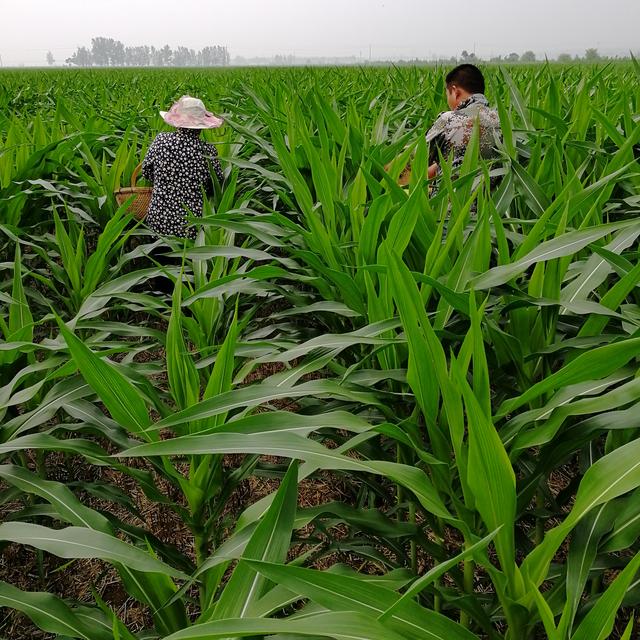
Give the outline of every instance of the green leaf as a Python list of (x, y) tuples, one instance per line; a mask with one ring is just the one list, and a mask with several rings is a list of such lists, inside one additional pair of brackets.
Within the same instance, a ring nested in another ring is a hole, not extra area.
[(498, 434), (489, 417), (485, 415), (478, 401), (466, 381), (460, 377), (458, 383), (462, 389), (467, 416), (467, 423), (469, 435), (468, 485), (475, 497), (475, 505), (489, 530), (497, 530), (495, 545), (502, 568), (517, 589), (524, 589), (515, 558), (514, 526), (516, 519), (516, 497), (515, 474), (508, 456)]
[(538, 263), (572, 255), (594, 242), (618, 230), (638, 227), (640, 223), (634, 220), (624, 222), (604, 224), (592, 228), (576, 231), (572, 231), (542, 243), (525, 256), (517, 261), (506, 265), (497, 266), (471, 280), (470, 287), (476, 290), (486, 289), (504, 284), (508, 282), (522, 273), (531, 266)]
[(640, 487), (640, 438), (620, 447), (597, 461), (588, 469), (579, 485), (574, 504), (568, 516), (561, 524), (547, 532), (543, 541), (527, 556), (522, 564), (522, 571), (534, 585), (539, 585), (545, 579), (549, 565), (556, 551), (569, 533), (583, 517), (596, 507)]
[[(640, 262), (632, 270), (627, 273), (606, 292), (601, 300), (602, 306), (615, 310), (620, 306), (627, 296), (637, 285), (640, 280)], [(590, 316), (580, 329), (578, 336), (588, 336), (599, 335), (604, 329), (610, 319), (606, 317)]]
[(194, 361), (185, 344), (182, 329), (182, 278), (177, 278), (172, 298), (172, 309), (166, 336), (166, 362), (168, 379), (172, 395), (179, 409), (185, 409), (197, 403), (200, 398), (200, 380)]
[(46, 480), (27, 470), (14, 465), (0, 465), (0, 478), (27, 493), (38, 495), (49, 502), (58, 512), (63, 520), (73, 525), (95, 529), (109, 534), (111, 528), (107, 519), (99, 513), (83, 505), (67, 487), (60, 483)]
[[(238, 333), (237, 312), (236, 313), (223, 343), (217, 355), (215, 363), (203, 395), (203, 400), (214, 398), (232, 389), (235, 360), (235, 352)], [(201, 429), (214, 428), (225, 423), (227, 412), (213, 415), (210, 419), (202, 421), (201, 425)]]
[(442, 502), (427, 475), (418, 468), (390, 462), (358, 460), (347, 456), (340, 455), (311, 440), (292, 434), (271, 433), (267, 434), (245, 435), (230, 433), (216, 433), (209, 435), (191, 435), (138, 446), (117, 455), (121, 457), (133, 457), (243, 453), (251, 453), (277, 456), (308, 461), (323, 469), (346, 470), (387, 476), (411, 490), (426, 509), (440, 517), (450, 519), (451, 515)]
[(595, 509), (578, 525), (572, 537), (566, 564), (566, 604), (558, 628), (563, 637), (569, 636), (580, 601), (591, 570), (597, 554), (600, 541), (605, 533), (610, 529), (612, 512), (616, 505), (612, 502), (608, 502)]
[(530, 590), (533, 594), (540, 617), (543, 623), (548, 640), (562, 640), (563, 636), (560, 635), (555, 625), (554, 615), (549, 605), (536, 587), (530, 587)]
[(540, 216), (549, 208), (550, 204), (549, 200), (545, 193), (538, 184), (517, 161), (512, 160), (511, 167), (517, 182), (520, 186), (524, 197), (533, 212)]
[[(606, 259), (594, 253), (587, 261), (577, 276), (566, 286), (561, 291), (560, 299), (564, 302), (573, 302), (579, 300), (586, 300), (589, 294), (604, 281), (612, 269)], [(640, 234), (640, 229), (631, 228), (618, 233), (615, 239), (604, 248), (618, 255), (625, 249), (632, 245)]]
[(519, 116), (525, 129), (534, 130), (534, 128), (529, 119), (527, 111), (527, 106), (520, 91), (509, 73), (505, 67), (501, 67), (501, 71), (509, 90), (511, 102)]
[(409, 346), (409, 360), (407, 374), (407, 379), (425, 416), (429, 422), (433, 422), (438, 412), (440, 393), (438, 382), (447, 376), (446, 358), (443, 349), (434, 332), (424, 310), (416, 284), (408, 269), (395, 253), (389, 253), (390, 264), (389, 273), (392, 284), (392, 292), (406, 332)]
[(83, 620), (61, 599), (51, 594), (43, 592), (32, 592), (22, 591), (4, 582), (0, 582), (0, 607), (5, 607), (17, 610), (25, 614), (43, 631), (65, 637), (80, 638), (87, 640), (112, 640), (112, 636), (109, 630), (97, 625), (89, 625)]
[(416, 188), (411, 194), (409, 198), (392, 217), (390, 223), (385, 243), (388, 249), (392, 251), (399, 256), (402, 256), (410, 241), (419, 215), (421, 211), (421, 207), (424, 196), (422, 189)]
[(85, 558), (96, 558), (111, 562), (117, 562), (138, 571), (162, 574), (186, 579), (186, 575), (156, 559), (146, 552), (122, 541), (111, 535), (81, 527), (69, 527), (57, 530), (29, 523), (7, 522), (0, 525), (0, 539), (26, 545), (32, 546), (62, 558), (72, 559)]
[(301, 597), (306, 597), (332, 611), (356, 611), (366, 615), (370, 619), (378, 618), (393, 607), (393, 611), (384, 621), (385, 627), (408, 638), (440, 639), (461, 640), (474, 638), (473, 634), (443, 615), (422, 607), (410, 600), (397, 607), (393, 606), (401, 599), (398, 594), (384, 587), (373, 584), (360, 578), (286, 565), (279, 565), (260, 562), (250, 562), (249, 564), (278, 585), (283, 585)]
[(149, 431), (158, 431), (164, 428), (173, 427), (198, 420), (202, 420), (240, 408), (250, 408), (279, 399), (290, 399), (316, 395), (334, 397), (369, 404), (380, 405), (380, 400), (377, 394), (352, 389), (346, 385), (341, 385), (332, 380), (327, 379), (323, 380), (317, 379), (291, 387), (280, 387), (263, 384), (256, 384), (228, 391), (204, 400), (190, 408), (186, 409), (155, 423)]
[(495, 537), (498, 531), (494, 531), (465, 549), (454, 557), (447, 560), (436, 565), (413, 582), (407, 589), (400, 599), (395, 603), (380, 616), (379, 620), (384, 620), (388, 618), (398, 609), (408, 601), (412, 599), (416, 596), (428, 586), (436, 581), (450, 569), (455, 567), (461, 562), (482, 550), (484, 550)]
[(3, 425), (7, 433), (11, 433), (13, 437), (35, 428), (49, 421), (56, 413), (60, 409), (75, 401), (86, 397), (92, 394), (91, 389), (80, 376), (75, 376), (64, 379), (53, 386), (35, 409), (22, 415), (17, 416)]
[(623, 570), (598, 600), (594, 606), (587, 614), (572, 637), (572, 640), (603, 640), (608, 637), (613, 628), (618, 610), (626, 593), (640, 566), (640, 552), (629, 561)]
[[(20, 246), (18, 242), (15, 249), (12, 292), (9, 307), (9, 316), (8, 325), (4, 325), (5, 341), (19, 343), (32, 341), (34, 332), (33, 319), (25, 293), (22, 278), (22, 263)], [(0, 351), (0, 365), (13, 363), (19, 358), (21, 351), (17, 347), (8, 351)]]
[(407, 640), (404, 636), (395, 633), (363, 614), (355, 612), (339, 612), (337, 613), (323, 613), (300, 619), (235, 619), (215, 621), (196, 625), (166, 637), (162, 640), (213, 640), (217, 638), (246, 637), (279, 634), (296, 635), (315, 638), (319, 635), (337, 640)]
[(260, 521), (247, 545), (240, 561), (233, 573), (217, 603), (212, 617), (205, 616), (204, 620), (212, 619), (241, 618), (250, 616), (252, 607), (264, 594), (267, 584), (264, 578), (246, 560), (259, 560), (265, 562), (285, 562), (289, 548), (297, 504), (297, 483), (298, 465), (294, 461), (290, 466), (269, 509)]
[(57, 245), (67, 277), (68, 277), (72, 288), (72, 293), (80, 294), (81, 288), (82, 256), (77, 256), (77, 251), (79, 245), (74, 249), (70, 238), (56, 210), (53, 213), (54, 219)]
[(623, 550), (632, 546), (640, 537), (640, 491), (636, 490), (627, 497), (623, 499), (621, 503), (616, 504), (616, 515), (611, 532), (607, 536), (602, 545), (601, 550), (607, 552), (614, 552)]
[(640, 353), (640, 338), (631, 338), (593, 349), (580, 355), (556, 372), (534, 385), (518, 397), (505, 401), (498, 411), (498, 416), (502, 417), (516, 410), (523, 405), (550, 391), (586, 380), (597, 380), (605, 377), (620, 369)]
[(123, 203), (108, 221), (98, 239), (96, 249), (89, 255), (84, 270), (84, 274), (82, 288), (82, 299), (86, 298), (89, 294), (94, 292), (100, 281), (104, 276), (109, 266), (109, 257), (116, 247), (123, 242), (122, 236), (124, 230), (130, 221), (127, 204)]
[(635, 626), (635, 618), (632, 614), (631, 617), (623, 634), (621, 637), (621, 640), (631, 640), (632, 636)]
[(131, 383), (111, 365), (95, 354), (58, 319), (60, 331), (68, 346), (71, 354), (86, 381), (98, 395), (109, 411), (114, 420), (130, 431), (151, 438), (146, 432), (151, 423), (144, 400), (141, 395)]

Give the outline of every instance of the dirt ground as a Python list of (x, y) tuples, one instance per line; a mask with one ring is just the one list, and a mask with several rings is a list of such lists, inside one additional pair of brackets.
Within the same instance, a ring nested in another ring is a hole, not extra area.
[[(121, 585), (117, 573), (109, 564), (96, 560), (80, 560), (69, 562), (48, 554), (41, 554), (28, 547), (10, 543), (3, 548), (0, 557), (0, 580), (29, 591), (46, 591), (77, 602), (94, 603), (92, 589), (96, 590), (133, 633), (151, 626), (151, 619), (147, 610), (126, 594)], [(71, 485), (89, 480), (101, 480), (119, 488), (130, 496), (140, 514), (140, 518), (135, 517), (126, 509), (88, 495), (80, 495), (84, 503), (97, 510), (108, 511), (122, 520), (134, 525), (143, 526), (162, 541), (176, 545), (182, 552), (192, 557), (193, 539), (190, 532), (175, 513), (164, 506), (149, 500), (130, 477), (108, 468), (90, 466), (79, 458), (66, 458), (59, 454), (52, 454), (47, 461), (50, 478)], [(343, 477), (324, 472), (316, 478), (302, 481), (299, 486), (298, 503), (301, 508), (312, 507), (334, 501), (348, 502), (353, 499), (353, 487), (347, 486)], [(229, 500), (225, 515), (238, 515), (248, 506), (277, 489), (278, 480), (268, 477), (252, 476), (241, 484)], [(5, 608), (0, 610), (0, 640), (53, 640), (55, 636), (41, 631), (21, 614)], [(360, 571), (369, 572), (376, 570), (360, 558), (336, 553), (322, 559), (317, 568), (324, 569), (338, 561), (347, 564)], [(555, 492), (567, 485), (573, 469), (568, 467), (558, 471), (549, 481), (550, 491)], [(6, 521), (22, 506), (15, 502), (0, 506), (0, 521)], [(623, 612), (611, 637), (620, 638), (629, 619), (629, 612)], [(174, 500), (179, 497), (171, 485), (159, 481), (159, 488)], [(228, 456), (225, 461), (226, 466), (238, 466), (241, 456)], [(419, 563), (427, 569), (433, 563), (431, 558), (419, 557)], [(460, 544), (453, 530), (450, 541), (452, 548)], [(305, 544), (300, 544), (292, 550), (295, 554), (305, 550)], [(270, 458), (265, 463), (277, 464), (279, 460)], [(137, 466), (144, 466), (144, 461), (136, 461)], [(478, 589), (482, 577), (479, 572)], [(340, 536), (340, 531), (334, 531), (334, 535)]]
[[(73, 601), (93, 603), (93, 587), (134, 633), (150, 626), (151, 620), (147, 611), (125, 592), (120, 583), (116, 570), (106, 563), (98, 560), (78, 560), (70, 562), (17, 544), (9, 544), (3, 548), (0, 558), (0, 579), (21, 589), (31, 591), (45, 591)], [(110, 513), (127, 523), (143, 527), (162, 541), (176, 546), (182, 552), (193, 559), (193, 539), (190, 531), (172, 510), (163, 505), (150, 501), (129, 476), (107, 468), (90, 466), (78, 458), (67, 458), (53, 453), (47, 460), (48, 478), (70, 485), (88, 480), (101, 480), (124, 491), (130, 497), (140, 514), (140, 519), (134, 516), (126, 509), (88, 495), (80, 495), (83, 502), (92, 508)], [(317, 478), (302, 481), (299, 486), (298, 504), (302, 509), (349, 498), (351, 492), (345, 487), (343, 479), (324, 473)], [(241, 484), (228, 501), (224, 516), (237, 516), (248, 506), (277, 489), (278, 480), (268, 477), (252, 476)], [(56, 637), (38, 630), (23, 614), (4, 608), (0, 612), (0, 640), (48, 640)], [(0, 521), (6, 521), (24, 505), (14, 502), (0, 506)], [(176, 500), (178, 496), (171, 485), (159, 481), (159, 488)], [(225, 463), (237, 466), (240, 456), (229, 456)]]
[[(150, 627), (152, 622), (148, 610), (128, 595), (122, 587), (116, 570), (106, 563), (98, 560), (78, 560), (70, 562), (17, 544), (8, 544), (0, 549), (0, 580), (27, 591), (45, 591), (76, 602), (93, 604), (93, 588), (133, 633)], [(190, 531), (176, 514), (166, 506), (148, 499), (135, 481), (127, 475), (110, 468), (89, 465), (84, 459), (52, 453), (46, 457), (47, 478), (78, 488), (87, 482), (101, 482), (117, 488), (129, 497), (140, 516), (112, 501), (103, 500), (80, 490), (77, 495), (88, 506), (104, 513), (110, 513), (123, 522), (142, 527), (163, 542), (173, 545), (193, 560), (193, 538)], [(352, 504), (356, 492), (353, 483), (348, 484), (345, 476), (324, 472), (299, 483), (298, 504), (302, 509), (335, 501)], [(277, 489), (279, 480), (267, 474), (252, 476), (243, 482), (229, 498), (223, 515), (232, 521), (250, 505)], [(0, 608), (0, 640), (50, 640), (56, 636), (42, 632), (20, 613), (4, 608)], [(315, 566), (324, 569), (337, 562), (345, 563), (362, 572), (374, 572), (376, 568), (361, 558), (346, 554), (334, 553), (322, 558)], [(578, 470), (576, 465), (567, 465), (553, 473), (548, 482), (550, 495), (555, 496), (568, 487)], [(245, 384), (257, 381), (280, 370), (281, 365), (264, 365), (246, 378)], [(157, 476), (157, 488), (174, 501), (181, 501), (181, 496), (174, 486)], [(10, 520), (12, 515), (24, 507), (20, 502), (0, 504), (0, 522)], [(453, 554), (461, 543), (457, 531), (451, 530), (449, 543)], [(234, 468), (240, 464), (243, 456), (225, 456), (224, 466)], [(628, 616), (626, 611), (618, 622), (613, 638), (621, 637)], [(434, 560), (421, 554), (418, 559), (420, 568), (429, 569)], [(277, 408), (296, 411), (296, 403), (281, 401)], [(292, 556), (304, 552), (307, 548), (303, 542), (292, 548)], [(476, 583), (479, 591), (486, 582), (483, 572), (478, 572)], [(149, 464), (142, 460), (131, 460), (129, 464), (144, 469)], [(263, 458), (265, 465), (277, 465), (283, 461), (272, 458)], [(567, 550), (565, 545), (555, 560), (562, 562)], [(340, 539), (340, 529), (332, 531), (332, 537)], [(545, 528), (554, 526), (551, 518)]]

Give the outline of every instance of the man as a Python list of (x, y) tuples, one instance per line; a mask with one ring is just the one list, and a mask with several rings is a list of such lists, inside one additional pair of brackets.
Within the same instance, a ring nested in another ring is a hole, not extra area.
[(451, 111), (442, 113), (427, 133), (426, 139), (430, 146), (428, 178), (435, 178), (440, 172), (438, 161), (440, 152), (444, 158), (452, 157), (452, 166), (454, 170), (461, 165), (468, 145), (473, 134), (474, 124), (477, 119), (479, 127), (479, 141), (480, 153), (483, 158), (490, 158), (495, 154), (496, 142), (501, 136), (500, 123), (498, 113), (489, 107), (488, 101), (484, 94), (485, 88), (484, 78), (480, 70), (472, 64), (462, 64), (450, 71), (446, 77), (446, 91), (447, 101)]
[[(489, 107), (489, 103), (484, 94), (485, 88), (484, 78), (480, 70), (472, 64), (461, 64), (446, 75), (446, 95), (448, 104), (451, 110), (440, 114), (436, 121), (426, 134), (426, 140), (429, 145), (429, 157), (428, 178), (432, 179), (440, 175), (439, 155), (446, 159), (451, 158), (453, 171), (461, 165), (474, 129), (474, 123), (478, 120), (480, 153), (483, 158), (490, 158), (495, 154), (497, 141), (501, 138), (500, 120), (497, 112)], [(410, 171), (406, 169), (399, 178), (399, 183), (404, 186), (409, 183)]]

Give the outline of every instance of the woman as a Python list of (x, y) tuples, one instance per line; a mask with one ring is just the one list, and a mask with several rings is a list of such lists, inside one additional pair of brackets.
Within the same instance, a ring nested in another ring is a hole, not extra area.
[(203, 198), (203, 189), (209, 193), (212, 189), (210, 166), (214, 170), (219, 181), (223, 182), (223, 175), (215, 146), (199, 138), (201, 130), (221, 127), (224, 121), (206, 110), (202, 100), (189, 96), (183, 96), (166, 112), (159, 112), (165, 122), (176, 128), (175, 132), (159, 133), (150, 146), (143, 162), (142, 175), (153, 183), (153, 193), (146, 219), (148, 226), (158, 234), (195, 238), (196, 228), (187, 226), (187, 217), (189, 212), (197, 216), (202, 216)]

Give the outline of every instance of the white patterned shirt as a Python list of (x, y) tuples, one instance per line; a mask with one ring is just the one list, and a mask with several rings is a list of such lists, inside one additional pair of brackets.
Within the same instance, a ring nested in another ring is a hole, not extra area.
[(174, 132), (165, 132), (158, 134), (151, 144), (143, 161), (142, 175), (153, 183), (153, 190), (151, 202), (145, 221), (151, 229), (161, 235), (172, 235), (182, 237), (195, 237), (195, 228), (186, 226), (188, 211), (197, 216), (202, 216), (203, 200), (203, 187), (205, 192), (211, 192), (212, 188), (210, 166), (222, 184), (223, 175), (215, 146), (201, 139), (199, 129), (178, 129)]
[(455, 110), (441, 113), (426, 135), (426, 140), (429, 144), (430, 164), (439, 162), (439, 151), (445, 159), (452, 157), (452, 165), (454, 169), (461, 165), (468, 145), (473, 134), (474, 124), (477, 119), (479, 126), (479, 137), (480, 155), (484, 158), (490, 158), (495, 155), (497, 142), (502, 138), (499, 116), (496, 110), (489, 108), (489, 103), (483, 94), (478, 93), (472, 95), (460, 103)]

